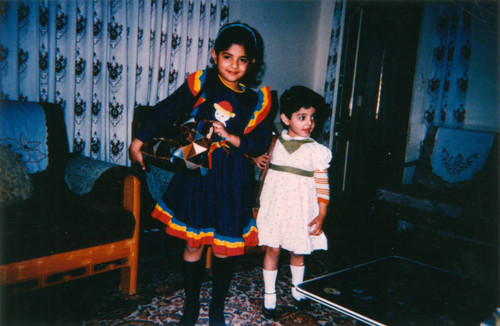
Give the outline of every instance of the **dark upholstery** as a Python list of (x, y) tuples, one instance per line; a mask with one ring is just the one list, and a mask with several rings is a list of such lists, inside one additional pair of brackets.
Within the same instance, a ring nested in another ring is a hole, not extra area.
[[(486, 283), (497, 281), (497, 272), (498, 268), (496, 260), (498, 244), (498, 200), (499, 196), (498, 187), (498, 135), (491, 133), (491, 146), (483, 167), (469, 179), (458, 182), (450, 182), (445, 180), (436, 173), (436, 167), (432, 166), (430, 158), (435, 149), (435, 138), (438, 131), (438, 127), (430, 127), (422, 144), (419, 159), (414, 163), (415, 167), (413, 183), (393, 188), (383, 188), (377, 189), (372, 211), (374, 220), (381, 232), (378, 238), (389, 243), (389, 247), (401, 250), (403, 255), (448, 268)], [(454, 155), (445, 156), (454, 158), (443, 164), (456, 161), (462, 167), (456, 171), (466, 169), (468, 165), (465, 155), (459, 156), (461, 143), (452, 137), (441, 141), (453, 143), (458, 149)], [(480, 147), (485, 144), (474, 144), (471, 148)], [(473, 154), (468, 156), (472, 160), (478, 158)], [(448, 155), (443, 149), (439, 154)], [(460, 133), (459, 128), (452, 132)]]
[(484, 214), (492, 214), (497, 212), (498, 208), (498, 201), (495, 195), (498, 191), (498, 139), (495, 138), (484, 167), (470, 180), (459, 182), (448, 182), (434, 173), (430, 159), (432, 153), (434, 142), (434, 138), (438, 129), (437, 127), (430, 127), (426, 135), (416, 167), (415, 173), (413, 179), (414, 183), (408, 189), (416, 194), (419, 193), (421, 197), (433, 198), (434, 200), (458, 205), (465, 208), (474, 208), (480, 211)]
[(31, 198), (11, 205), (3, 205), (1, 217), (0, 242), (1, 254), (0, 265), (89, 247), (131, 238), (134, 232), (135, 220), (131, 212), (123, 208), (123, 179), (132, 171), (128, 168), (117, 166), (107, 170), (97, 179), (92, 190), (83, 196), (77, 196), (70, 191), (64, 179), (66, 163), (74, 155), (69, 153), (63, 111), (59, 105), (47, 103), (43, 103), (48, 133), (49, 165), (45, 170), (31, 175), (34, 188)]
[(0, 144), (0, 166), (2, 170), (0, 174), (0, 202), (4, 203), (7, 205), (11, 205), (30, 198), (33, 193), (33, 183), (29, 171), (18, 154), (6, 147)]
[(430, 161), (430, 157), (434, 149), (434, 141), (438, 128), (430, 127), (423, 142), (419, 159), (415, 163), (415, 171), (412, 184), (402, 185), (398, 188), (382, 189), (377, 189), (377, 199), (383, 201), (396, 204), (401, 207), (407, 207), (446, 217), (453, 218), (457, 221), (461, 219), (474, 219), (482, 224), (486, 223), (485, 227), (493, 227), (497, 223), (498, 203), (498, 141), (496, 134), (484, 166), (471, 179), (459, 182), (448, 182), (436, 174)]

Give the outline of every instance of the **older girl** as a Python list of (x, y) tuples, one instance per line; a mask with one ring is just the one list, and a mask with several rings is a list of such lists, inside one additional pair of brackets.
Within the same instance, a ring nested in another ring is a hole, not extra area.
[(142, 144), (149, 139), (161, 128), (168, 127), (184, 106), (184, 101), (192, 101), (204, 83), (209, 83), (191, 113), (197, 118), (213, 120), (214, 133), (210, 150), (210, 170), (206, 176), (178, 173), (173, 177), (163, 198), (157, 205), (152, 215), (166, 224), (166, 233), (186, 240), (183, 256), (183, 270), (186, 294), (186, 303), (181, 323), (185, 325), (194, 325), (198, 320), (200, 305), (199, 297), (204, 267), (201, 259), (205, 245), (211, 246), (215, 256), (212, 263), (213, 287), (209, 316), (210, 325), (224, 325), (224, 303), (233, 273), (234, 257), (243, 254), (246, 246), (258, 245), (257, 230), (252, 214), (251, 191), (251, 164), (248, 158), (262, 155), (270, 145), (271, 129), (262, 122), (270, 109), (270, 93), (268, 87), (261, 88), (258, 93), (247, 88), (242, 82), (253, 76), (256, 62), (259, 58), (259, 41), (254, 29), (244, 24), (234, 23), (223, 26), (220, 30), (211, 53), (215, 67), (190, 74), (185, 83), (169, 97), (156, 105), (149, 121), (145, 123), (130, 146), (131, 159), (144, 166), (141, 150)]

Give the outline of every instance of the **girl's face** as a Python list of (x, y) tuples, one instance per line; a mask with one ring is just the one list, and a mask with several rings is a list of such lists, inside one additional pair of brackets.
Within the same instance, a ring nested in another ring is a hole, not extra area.
[(222, 79), (226, 85), (234, 89), (239, 89), (239, 82), (246, 73), (251, 62), (250, 61), (246, 54), (245, 49), (242, 45), (234, 44), (226, 50), (216, 53), (212, 48), (211, 54), (215, 64)]
[(313, 106), (308, 108), (303, 108), (293, 113), (290, 119), (284, 114), (281, 114), (280, 117), (284, 124), (288, 126), (288, 135), (292, 137), (298, 137), (296, 136), (304, 137), (308, 137), (313, 130), (315, 126), (315, 122), (314, 117), (316, 110)]

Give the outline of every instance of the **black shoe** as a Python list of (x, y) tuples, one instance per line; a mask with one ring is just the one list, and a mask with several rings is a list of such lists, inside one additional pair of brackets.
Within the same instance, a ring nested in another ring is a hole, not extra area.
[(185, 309), (183, 315), (180, 320), (179, 325), (186, 326), (193, 326), (197, 323), (199, 316), (199, 305), (197, 309), (189, 307)]
[(299, 311), (307, 311), (310, 307), (310, 300), (309, 300), (306, 298), (299, 300), (298, 300), (293, 297), (292, 297), (295, 308)]
[(225, 320), (224, 313), (216, 312), (217, 313), (212, 312), (212, 308), (209, 313), (209, 326), (225, 326)]
[(272, 309), (266, 308), (263, 304), (262, 309), (262, 313), (265, 318), (268, 319), (276, 321), (278, 318), (277, 308)]

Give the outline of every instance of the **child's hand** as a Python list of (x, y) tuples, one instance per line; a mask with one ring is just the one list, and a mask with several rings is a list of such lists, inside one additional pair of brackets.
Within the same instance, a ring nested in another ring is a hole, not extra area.
[(310, 231), (309, 234), (315, 236), (316, 236), (320, 235), (323, 231), (322, 226), (325, 218), (327, 214), (327, 210), (328, 204), (324, 202), (319, 202), (319, 213), (317, 217), (311, 221), (308, 225), (310, 227)]
[(212, 121), (212, 124), (214, 131), (215, 134), (224, 139), (228, 142), (232, 144), (233, 146), (238, 147), (240, 146), (240, 142), (241, 140), (239, 136), (229, 133), (226, 129), (224, 125), (224, 124), (219, 121)]
[(319, 215), (312, 221), (307, 225), (310, 227), (310, 231), (309, 234), (315, 236), (316, 236), (320, 235), (323, 231), (322, 227), (323, 223), (325, 217)]
[(310, 227), (309, 232), (310, 235), (320, 235), (323, 231), (323, 222), (325, 219), (328, 207), (328, 204), (324, 202), (321, 201), (317, 204), (319, 204), (319, 212), (318, 216), (307, 225), (308, 226)]
[(138, 139), (134, 139), (130, 145), (129, 148), (129, 152), (130, 158), (132, 162), (136, 162), (141, 166), (143, 170), (145, 170), (145, 166), (141, 149), (143, 145), (143, 142)]
[(270, 162), (271, 156), (267, 154), (264, 154), (260, 156), (255, 158), (253, 157), (251, 158), (258, 168), (263, 169), (268, 166)]
[(218, 135), (219, 137), (223, 138), (227, 138), (227, 137), (229, 134), (226, 129), (223, 123), (222, 123), (218, 121), (212, 121), (212, 124), (214, 129), (214, 133)]

